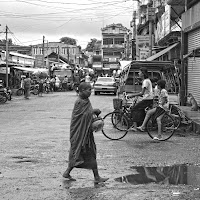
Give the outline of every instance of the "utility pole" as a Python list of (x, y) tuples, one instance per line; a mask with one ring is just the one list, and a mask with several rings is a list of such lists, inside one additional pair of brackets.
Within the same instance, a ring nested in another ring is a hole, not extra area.
[(45, 52), (44, 48), (45, 36), (43, 36), (43, 40), (42, 51), (42, 55), (43, 53), (42, 58), (42, 63), (44, 69), (44, 56)]
[(60, 64), (60, 54), (59, 56), (60, 52), (59, 47), (58, 45), (58, 68)]
[(137, 15), (136, 11), (133, 11), (133, 17), (131, 26), (132, 28), (132, 60), (134, 60), (136, 55), (134, 54), (136, 53), (135, 48), (136, 34), (137, 30), (136, 29), (136, 13)]
[(8, 48), (8, 28), (6, 24), (6, 87), (8, 87), (8, 53), (9, 55)]

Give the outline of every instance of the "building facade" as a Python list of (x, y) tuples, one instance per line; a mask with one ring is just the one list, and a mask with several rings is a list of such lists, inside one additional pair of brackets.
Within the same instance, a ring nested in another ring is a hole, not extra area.
[(107, 25), (107, 26), (101, 29), (102, 33), (102, 53), (103, 67), (103, 71), (106, 73), (112, 73), (113, 70), (118, 70), (119, 68), (119, 61), (123, 59), (123, 58), (130, 57), (128, 56), (130, 53), (130, 49), (125, 47), (128, 39), (128, 41), (131, 40), (126, 38), (131, 35), (129, 34), (130, 30), (125, 27), (121, 24), (110, 24), (112, 25)]
[(38, 62), (37, 67), (43, 67), (44, 63), (45, 63), (43, 59), (49, 55), (54, 52), (55, 53), (59, 55), (60, 55), (68, 60), (68, 64), (77, 65), (82, 65), (85, 63), (83, 62), (82, 61), (82, 54), (80, 46), (75, 45), (71, 45), (60, 42), (51, 42), (47, 43), (34, 45), (32, 47), (31, 53), (32, 51), (32, 56), (34, 56), (38, 58)]
[(180, 51), (181, 47), (180, 43), (181, 39), (181, 21), (176, 14), (176, 12), (172, 6), (167, 4), (167, 0), (155, 0), (151, 1), (145, 1), (144, 4), (139, 5), (140, 20), (139, 18), (140, 23), (137, 28), (136, 45), (136, 56), (138, 60), (146, 60), (150, 61), (154, 60), (163, 61), (169, 61), (180, 60)]
[(200, 76), (200, 11), (200, 2), (198, 1), (194, 1), (195, 0), (188, 2), (188, 3), (185, 7), (185, 11), (182, 15), (181, 17), (182, 21), (182, 31), (183, 44), (182, 42), (183, 61), (182, 66), (183, 70), (183, 74), (182, 78), (184, 82), (185, 87), (183, 89), (185, 96), (190, 93), (193, 95), (199, 106), (200, 104), (200, 93), (199, 86), (200, 80), (199, 82)]

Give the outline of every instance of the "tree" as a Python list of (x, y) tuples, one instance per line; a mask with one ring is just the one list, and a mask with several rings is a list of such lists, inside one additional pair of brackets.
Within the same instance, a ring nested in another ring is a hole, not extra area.
[(93, 51), (94, 48), (96, 43), (97, 43), (98, 40), (96, 38), (92, 38), (94, 39), (91, 39), (90, 43), (89, 41), (85, 50), (88, 51)]
[(73, 45), (77, 45), (77, 43), (75, 39), (68, 37), (62, 37), (60, 40), (60, 42), (62, 42), (66, 44)]

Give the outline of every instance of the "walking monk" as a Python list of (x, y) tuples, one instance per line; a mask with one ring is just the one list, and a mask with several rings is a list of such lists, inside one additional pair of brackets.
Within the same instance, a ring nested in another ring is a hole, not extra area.
[(96, 145), (94, 139), (92, 127), (93, 115), (98, 115), (102, 112), (98, 109), (93, 109), (91, 104), (89, 98), (91, 94), (91, 87), (90, 83), (82, 82), (79, 86), (79, 95), (75, 103), (72, 115), (70, 127), (70, 141), (71, 145), (69, 155), (69, 161), (67, 170), (64, 172), (63, 177), (69, 180), (73, 181), (77, 180), (73, 178), (70, 175), (71, 170), (75, 167), (78, 168), (92, 169), (94, 176), (94, 183), (98, 184), (104, 182), (108, 180), (108, 178), (103, 178), (99, 176), (96, 158)]

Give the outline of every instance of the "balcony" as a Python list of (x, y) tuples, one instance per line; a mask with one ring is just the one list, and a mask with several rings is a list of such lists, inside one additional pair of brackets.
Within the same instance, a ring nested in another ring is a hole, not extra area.
[(103, 49), (108, 48), (112, 49), (113, 48), (124, 48), (124, 44), (106, 44), (108, 45), (105, 44), (103, 45), (102, 46)]

